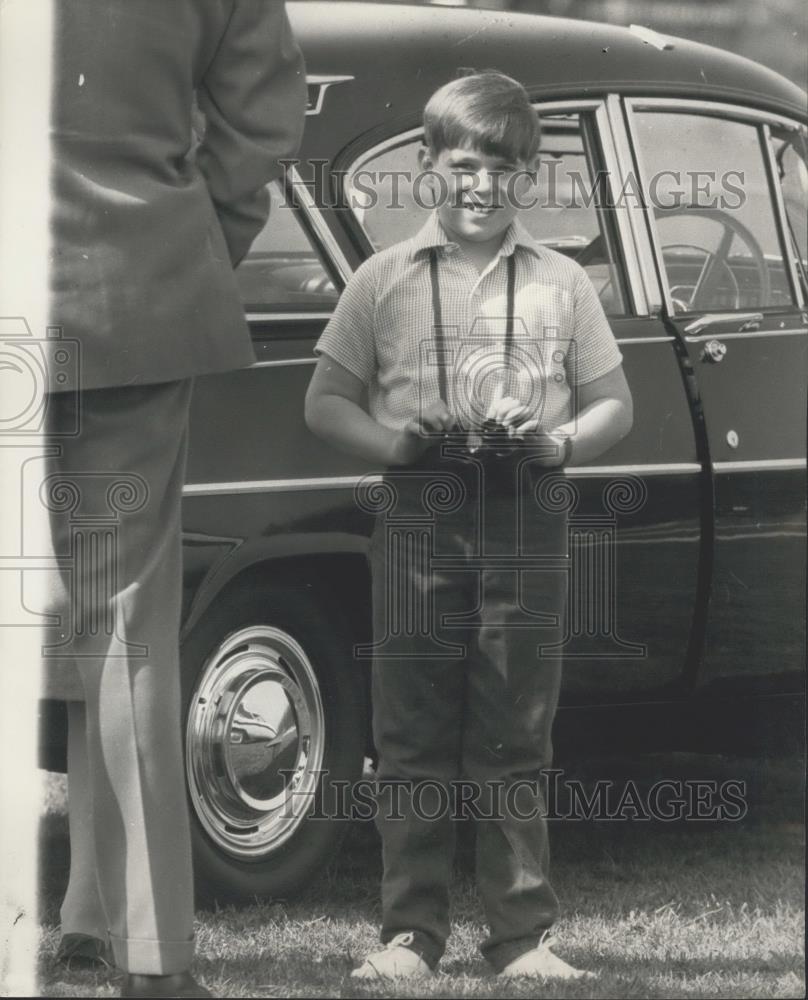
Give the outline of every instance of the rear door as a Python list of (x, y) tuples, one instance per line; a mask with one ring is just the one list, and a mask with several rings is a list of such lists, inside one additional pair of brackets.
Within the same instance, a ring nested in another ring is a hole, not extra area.
[(789, 688), (803, 668), (805, 601), (805, 494), (807, 338), (804, 279), (806, 202), (804, 138), (793, 123), (728, 106), (666, 100), (631, 100), (628, 104), (630, 130), (639, 167), (663, 291), (665, 318), (682, 345), (702, 408), (703, 457), (707, 467), (714, 517), (709, 609), (702, 666), (696, 682), (716, 688), (750, 690), (765, 676)]

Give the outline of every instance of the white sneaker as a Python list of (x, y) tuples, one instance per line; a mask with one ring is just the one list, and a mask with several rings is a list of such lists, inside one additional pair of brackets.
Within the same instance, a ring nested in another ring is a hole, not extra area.
[(568, 979), (595, 978), (595, 973), (576, 969), (554, 954), (550, 949), (554, 941), (545, 934), (537, 946), (523, 954), (508, 964), (498, 975), (502, 978), (513, 978), (520, 977)]
[(434, 972), (424, 960), (408, 946), (412, 944), (414, 939), (414, 932), (405, 932), (397, 935), (380, 951), (368, 956), (362, 965), (351, 972), (351, 977), (359, 979), (397, 978), (421, 979), (433, 976)]

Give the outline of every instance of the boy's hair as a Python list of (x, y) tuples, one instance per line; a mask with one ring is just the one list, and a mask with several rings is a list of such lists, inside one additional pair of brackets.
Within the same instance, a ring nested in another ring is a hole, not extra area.
[(527, 162), (533, 159), (539, 149), (540, 121), (523, 86), (515, 80), (495, 70), (485, 70), (460, 77), (439, 88), (428, 101), (424, 113), (425, 142), (432, 153), (438, 154), (447, 148), (476, 148), (487, 154)]

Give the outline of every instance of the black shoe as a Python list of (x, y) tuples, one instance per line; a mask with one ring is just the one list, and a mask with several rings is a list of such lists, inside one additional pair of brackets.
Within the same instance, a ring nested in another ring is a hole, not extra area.
[(60, 963), (72, 968), (88, 968), (100, 966), (113, 967), (114, 961), (111, 948), (107, 942), (96, 937), (79, 933), (69, 933), (63, 935), (55, 955), (55, 960)]
[(129, 974), (125, 975), (121, 990), (121, 997), (138, 998), (192, 998), (212, 997), (211, 993), (198, 983), (189, 972), (171, 975), (157, 975)]

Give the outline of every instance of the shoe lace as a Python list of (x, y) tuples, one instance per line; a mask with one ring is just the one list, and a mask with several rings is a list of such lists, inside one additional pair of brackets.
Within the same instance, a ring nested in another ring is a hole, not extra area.
[(385, 947), (387, 950), (399, 947), (408, 947), (412, 945), (414, 941), (414, 932), (409, 931), (407, 932), (401, 932), (396, 935), (387, 943)]
[(546, 929), (542, 933), (537, 944), (537, 948), (544, 948), (549, 950), (556, 944), (556, 940), (552, 935), (550, 929)]

